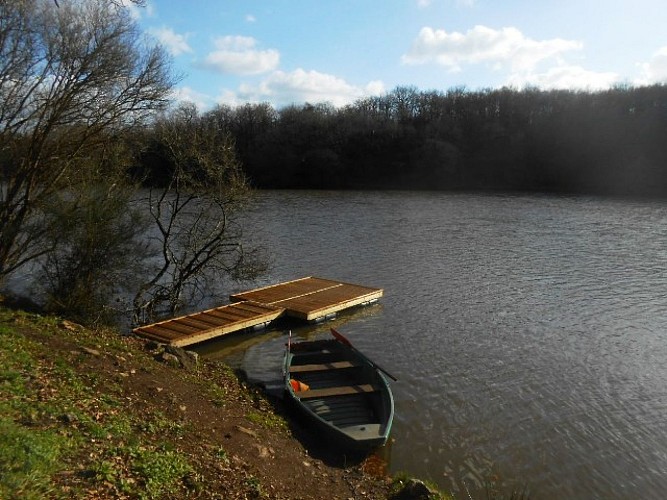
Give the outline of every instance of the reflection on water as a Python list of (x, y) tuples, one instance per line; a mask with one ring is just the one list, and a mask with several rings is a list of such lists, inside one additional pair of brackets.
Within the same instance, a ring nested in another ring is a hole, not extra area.
[[(347, 322), (360, 321), (366, 316), (382, 309), (382, 303), (374, 303), (338, 313), (333, 319), (321, 322), (303, 322), (288, 319), (275, 322), (265, 329), (251, 330), (234, 335), (222, 336), (192, 348), (210, 360), (221, 359), (234, 368), (241, 369), (249, 382), (256, 385), (272, 387), (281, 381), (284, 355), (289, 334), (291, 333), (293, 342), (311, 340), (330, 337), (330, 328), (345, 330)], [(275, 395), (282, 396), (276, 389)]]
[[(290, 326), (297, 337), (326, 335), (330, 326), (338, 327), (356, 346), (400, 378), (392, 384), (397, 408), (391, 447), (385, 451), (392, 470), (403, 470), (432, 480), (455, 492), (480, 491), (490, 479), (508, 488), (527, 483), (533, 498), (660, 498), (667, 489), (667, 363), (667, 206), (660, 203), (520, 196), (489, 196), (413, 193), (264, 192), (247, 215), (246, 226), (274, 256), (274, 269), (257, 286), (313, 275), (385, 288), (380, 304), (320, 325)], [(261, 378), (280, 370), (287, 328), (222, 340), (204, 347), (205, 355), (223, 358)]]

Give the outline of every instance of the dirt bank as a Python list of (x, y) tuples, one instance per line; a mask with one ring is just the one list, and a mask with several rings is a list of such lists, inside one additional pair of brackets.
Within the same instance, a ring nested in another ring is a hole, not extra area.
[[(187, 369), (172, 357), (163, 362), (159, 347), (133, 337), (124, 337), (113, 331), (92, 331), (66, 321), (0, 308), (0, 360), (3, 366), (0, 405), (5, 441), (25, 432), (40, 436), (52, 436), (57, 456), (45, 460), (44, 473), (22, 482), (19, 470), (12, 481), (4, 480), (4, 493), (19, 497), (24, 494), (86, 498), (166, 498), (383, 499), (389, 497), (391, 480), (383, 473), (382, 464), (373, 459), (362, 461), (336, 455), (308, 439), (309, 433), (283, 409), (280, 402), (267, 400), (260, 392), (247, 386), (223, 364), (201, 361)], [(15, 456), (3, 457), (5, 464), (18, 460)]]

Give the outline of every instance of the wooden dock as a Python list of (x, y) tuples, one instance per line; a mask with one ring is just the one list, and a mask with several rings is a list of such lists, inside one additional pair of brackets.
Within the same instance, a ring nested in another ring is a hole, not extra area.
[(326, 317), (348, 308), (375, 301), (383, 295), (383, 289), (373, 288), (313, 277), (307, 277), (292, 281), (231, 295), (232, 302), (244, 301), (248, 300), (275, 306), (283, 307), (288, 316), (308, 321), (312, 321)]
[(237, 303), (211, 309), (193, 314), (167, 320), (136, 328), (132, 331), (137, 335), (170, 345), (181, 347), (205, 341), (218, 336), (269, 323), (283, 314), (284, 308), (249, 302), (239, 302)]
[(334, 315), (339, 311), (360, 305), (374, 302), (383, 295), (383, 290), (315, 277), (308, 277), (231, 295), (231, 304), (184, 316), (167, 320), (136, 328), (132, 331), (138, 335), (167, 344), (181, 347), (201, 342), (220, 336), (269, 323), (283, 315), (307, 321), (315, 321)]

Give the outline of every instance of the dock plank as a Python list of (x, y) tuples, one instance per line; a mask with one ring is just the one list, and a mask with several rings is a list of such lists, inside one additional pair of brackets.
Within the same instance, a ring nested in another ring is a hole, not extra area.
[(155, 340), (162, 341), (164, 339), (171, 340), (176, 339), (182, 337), (182, 334), (173, 330), (155, 325), (157, 326), (150, 326), (142, 329), (142, 334), (151, 338)]
[(167, 324), (162, 324), (161, 327), (170, 330), (172, 330), (183, 335), (191, 334), (197, 332), (199, 329), (187, 325), (182, 323), (180, 319), (179, 319)]
[(225, 324), (231, 321), (235, 321), (238, 317), (230, 315), (229, 314), (224, 312), (215, 310), (216, 311), (210, 311), (205, 314), (215, 317), (218, 321), (223, 323), (224, 324)]
[(272, 321), (284, 313), (284, 309), (270, 305), (254, 304), (249, 308), (240, 303), (236, 303), (147, 325), (133, 329), (135, 334), (164, 343), (176, 346), (186, 346), (220, 336), (249, 328)]
[(203, 313), (199, 313), (190, 317), (196, 321), (203, 324), (208, 325), (208, 327), (215, 327), (220, 326), (224, 323), (218, 318)]
[(187, 318), (180, 318), (179, 323), (199, 330), (204, 329), (208, 329), (216, 326), (200, 320), (194, 316)]
[(207, 322), (216, 327), (222, 325), (227, 322), (226, 321), (218, 316), (214, 314), (207, 312), (203, 312), (205, 313), (200, 313), (199, 317), (200, 316), (205, 317)]
[(231, 301), (251, 301), (270, 304), (288, 299), (307, 295), (330, 287), (339, 286), (338, 282), (320, 278), (307, 277), (294, 280), (231, 295)]
[(251, 300), (269, 304), (278, 305), (286, 309), (285, 315), (309, 321), (315, 320), (348, 308), (377, 300), (383, 295), (383, 290), (379, 288), (374, 288), (315, 277), (308, 277), (260, 288), (246, 292), (230, 295), (231, 301)]

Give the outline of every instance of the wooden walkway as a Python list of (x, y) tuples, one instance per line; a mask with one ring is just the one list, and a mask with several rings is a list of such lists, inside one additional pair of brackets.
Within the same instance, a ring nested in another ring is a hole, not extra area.
[(383, 289), (372, 288), (314, 277), (307, 277), (296, 280), (232, 295), (230, 299), (234, 302), (247, 300), (285, 308), (285, 314), (289, 316), (304, 320), (311, 321), (331, 315), (348, 308), (375, 301), (383, 295)]
[(375, 301), (383, 295), (383, 289), (368, 287), (313, 277), (307, 277), (291, 281), (231, 295), (232, 304), (136, 328), (133, 332), (141, 336), (167, 344), (181, 347), (205, 341), (223, 335), (268, 323), (284, 315), (308, 321), (314, 321), (333, 315), (339, 311)]
[(201, 342), (219, 336), (271, 322), (283, 314), (283, 308), (249, 302), (241, 302), (224, 306), (136, 328), (132, 331), (140, 336), (175, 346), (181, 347)]

